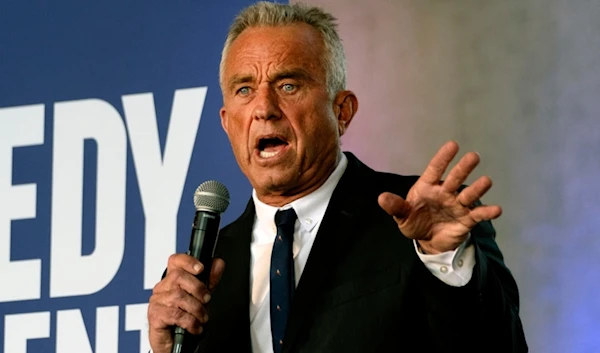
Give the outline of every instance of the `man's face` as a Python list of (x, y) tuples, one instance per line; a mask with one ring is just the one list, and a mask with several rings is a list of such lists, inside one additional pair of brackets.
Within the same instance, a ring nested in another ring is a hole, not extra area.
[(327, 178), (335, 167), (340, 152), (339, 139), (356, 110), (356, 99), (350, 91), (339, 92), (333, 100), (327, 91), (325, 70), (320, 61), (325, 51), (319, 31), (305, 24), (295, 24), (281, 27), (259, 27), (245, 29), (232, 44), (225, 60), (222, 81), (224, 105), (220, 112), (223, 126), (230, 140), (237, 162), (263, 202), (274, 204), (290, 202), (318, 188)]

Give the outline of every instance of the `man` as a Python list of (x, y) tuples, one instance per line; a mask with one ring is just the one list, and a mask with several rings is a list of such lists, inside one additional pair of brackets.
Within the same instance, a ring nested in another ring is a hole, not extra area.
[(491, 179), (483, 176), (467, 187), (460, 187), (479, 162), (477, 153), (467, 153), (441, 182), (442, 176), (459, 149), (455, 142), (443, 145), (420, 178), (374, 172), (349, 153), (342, 154), (339, 142), (359, 107), (355, 94), (345, 89), (345, 67), (343, 50), (332, 16), (319, 9), (296, 5), (258, 3), (244, 10), (233, 22), (222, 55), (220, 79), (224, 102), (220, 115), (238, 164), (253, 186), (253, 195), (243, 215), (221, 231), (208, 287), (196, 279), (204, 265), (182, 253), (169, 258), (166, 276), (155, 286), (148, 308), (150, 342), (154, 353), (171, 352), (173, 326), (178, 325), (192, 334), (187, 350), (199, 352), (356, 352), (386, 351), (401, 352), (527, 352), (519, 315), (518, 289), (499, 252), (489, 220), (500, 217), (501, 207), (482, 205), (478, 200), (491, 188)]

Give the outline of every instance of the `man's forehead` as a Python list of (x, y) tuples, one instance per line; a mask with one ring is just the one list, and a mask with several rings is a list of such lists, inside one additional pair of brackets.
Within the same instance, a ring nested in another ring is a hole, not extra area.
[(312, 71), (319, 70), (321, 65), (322, 47), (315, 44), (315, 33), (302, 34), (305, 28), (300, 27), (292, 28), (288, 26), (281, 27), (253, 27), (246, 30), (233, 42), (227, 55), (225, 63), (225, 74), (227, 81), (247, 81), (261, 74), (266, 74), (270, 76), (292, 76), (297, 77), (310, 76)]
[(316, 28), (304, 23), (293, 23), (293, 24), (277, 26), (260, 26), (250, 27), (241, 32), (235, 40), (231, 44), (229, 51), (234, 52), (246, 51), (255, 48), (261, 51), (267, 50), (270, 51), (280, 51), (283, 53), (297, 50), (302, 51), (320, 49), (323, 45), (322, 35)]

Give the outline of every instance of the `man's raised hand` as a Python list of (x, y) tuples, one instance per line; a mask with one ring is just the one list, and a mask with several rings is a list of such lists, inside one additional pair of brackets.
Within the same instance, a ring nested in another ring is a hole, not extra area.
[(480, 221), (495, 219), (501, 215), (502, 211), (501, 206), (474, 204), (493, 186), (490, 177), (482, 176), (470, 185), (459, 191), (466, 179), (480, 162), (480, 156), (474, 152), (466, 153), (450, 171), (446, 179), (441, 181), (442, 176), (457, 153), (459, 148), (457, 142), (451, 141), (443, 145), (431, 160), (425, 171), (409, 191), (405, 200), (400, 196), (387, 192), (381, 194), (378, 199), (380, 206), (395, 219), (401, 231), (406, 237), (417, 240), (422, 249), (427, 253), (435, 254), (456, 249), (461, 243), (465, 241), (471, 229)]

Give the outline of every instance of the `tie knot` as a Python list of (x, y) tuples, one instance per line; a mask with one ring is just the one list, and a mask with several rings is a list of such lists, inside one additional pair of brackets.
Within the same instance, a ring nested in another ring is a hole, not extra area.
[(275, 222), (277, 227), (287, 227), (292, 226), (294, 225), (297, 218), (297, 216), (293, 208), (288, 208), (290, 209), (282, 210), (278, 210), (275, 215)]

